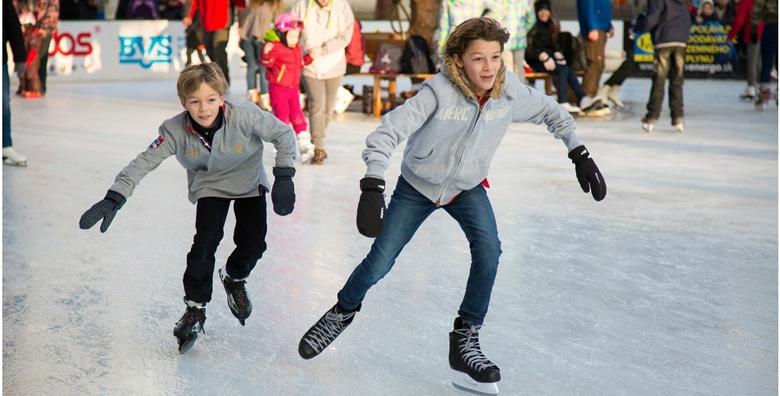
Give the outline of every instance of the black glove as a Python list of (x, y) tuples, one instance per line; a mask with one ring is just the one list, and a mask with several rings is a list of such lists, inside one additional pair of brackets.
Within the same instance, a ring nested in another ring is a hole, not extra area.
[(385, 187), (385, 181), (377, 178), (366, 177), (360, 180), (360, 184), (361, 194), (357, 211), (357, 227), (359, 232), (363, 235), (372, 238), (376, 237), (381, 234), (383, 227), (383, 220), (384, 212), (386, 208), (383, 194)]
[(591, 191), (593, 198), (597, 201), (601, 201), (606, 196), (607, 188), (604, 179), (593, 159), (589, 158), (589, 153), (583, 144), (572, 150), (568, 156), (576, 166), (576, 175), (584, 193)]
[(281, 216), (289, 215), (294, 210), (295, 199), (294, 184), (292, 179), (296, 171), (294, 167), (273, 167), (273, 173), (275, 180), (272, 189), (271, 195), (274, 212)]
[(106, 232), (117, 212), (124, 204), (126, 202), (126, 198), (120, 194), (109, 189), (104, 199), (95, 204), (82, 215), (79, 222), (79, 227), (82, 229), (88, 229), (95, 225), (99, 220), (104, 219), (99, 229), (102, 233)]

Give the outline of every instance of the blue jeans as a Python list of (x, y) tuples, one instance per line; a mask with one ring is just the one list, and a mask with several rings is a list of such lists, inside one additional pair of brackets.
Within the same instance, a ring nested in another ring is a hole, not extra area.
[(571, 86), (577, 99), (577, 104), (586, 95), (581, 85), (578, 80), (574, 69), (566, 65), (556, 64), (556, 68), (555, 71), (558, 75), (557, 87), (558, 103), (564, 103), (568, 102), (568, 86)]
[(10, 80), (7, 63), (3, 63), (3, 88), (2, 109), (3, 125), (2, 144), (3, 148), (12, 146), (11, 131), (10, 95)]
[[(401, 177), (398, 182), (385, 215), (383, 232), (377, 237), (365, 259), (354, 270), (338, 295), (339, 306), (351, 310), (357, 308), (362, 302), (368, 290), (391, 270), (397, 257), (422, 223), (438, 207), (417, 191)], [(470, 245), (472, 262), (465, 293), (458, 314), (467, 321), (476, 324), (482, 324), (487, 311), (496, 274), (501, 251), (494, 214), (484, 187), (480, 185), (472, 189), (461, 193), (454, 202), (441, 207), (456, 220), (465, 234)]]
[[(254, 89), (258, 88), (259, 93), (262, 94), (268, 93), (268, 82), (265, 73), (265, 68), (258, 60), (261, 54), (262, 48), (262, 43), (254, 39), (241, 39), (240, 42), (241, 49), (244, 51), (247, 65), (247, 89)], [(257, 76), (259, 72), (259, 88)]]

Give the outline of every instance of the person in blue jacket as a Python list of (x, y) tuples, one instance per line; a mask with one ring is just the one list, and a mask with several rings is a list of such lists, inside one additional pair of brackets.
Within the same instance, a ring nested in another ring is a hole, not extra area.
[[(486, 190), (490, 163), (511, 122), (544, 123), (555, 138), (562, 140), (576, 168), (576, 174), (582, 189), (599, 202), (606, 196), (606, 182), (585, 147), (576, 136), (574, 119), (554, 99), (520, 82), (518, 77), (502, 65), (501, 54), (510, 34), (492, 18), (470, 18), (456, 27), (446, 41), (442, 71), (423, 84), (416, 95), (385, 116), (380, 126), (367, 137), (363, 159), (368, 169), (359, 184), (362, 192), (357, 211), (357, 228), (362, 235), (376, 238), (367, 256), (354, 270), (337, 296), (337, 302), (305, 333), (299, 344), (299, 353), (305, 360), (317, 356), (352, 322), (370, 288), (389, 272), (402, 249), (429, 215), (440, 207), (456, 220), (465, 233), (471, 248), (472, 263), (465, 293), (450, 336), (449, 362), (456, 375), (454, 384), (485, 393), (496, 393), (501, 370), (480, 351), (478, 334), (487, 312), (501, 252), (496, 220)], [(386, 212), (384, 198), (385, 176), (393, 151), (408, 138), (401, 166), (401, 174)]]

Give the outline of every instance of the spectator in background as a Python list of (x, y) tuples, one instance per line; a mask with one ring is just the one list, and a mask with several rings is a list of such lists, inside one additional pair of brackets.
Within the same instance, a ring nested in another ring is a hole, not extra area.
[(60, 20), (93, 20), (98, 19), (98, 11), (102, 5), (100, 0), (60, 0)]
[(737, 6), (735, 19), (731, 29), (728, 33), (727, 37), (730, 43), (735, 37), (739, 37), (746, 44), (747, 64), (747, 72), (746, 70), (747, 85), (744, 92), (740, 97), (741, 100), (753, 102), (757, 99), (757, 78), (759, 70), (759, 40), (763, 31), (763, 22), (759, 21), (755, 28), (752, 28), (750, 20), (753, 6), (753, 0), (740, 0)]
[(355, 16), (347, 0), (299, 0), (290, 11), (304, 22), (302, 44), (304, 51), (312, 57), (313, 61), (304, 68), (303, 74), (309, 105), (311, 135), (315, 150), (312, 164), (322, 164), (327, 157), (325, 146), (325, 132), (335, 107), (337, 91), (341, 85), (341, 80), (346, 71), (345, 49), (350, 42), (353, 33)]
[(232, 22), (232, 16), (230, 8), (230, 0), (193, 0), (192, 6), (188, 15), (184, 17), (182, 21), (185, 27), (189, 27), (193, 22), (193, 18), (198, 14), (202, 29), (203, 39), (208, 57), (220, 66), (229, 84), (230, 78), (227, 53), (226, 49), (229, 37), (229, 29)]
[(184, 15), (184, 5), (182, 0), (161, 0), (159, 8), (160, 12), (160, 16), (162, 19), (173, 20), (181, 20)]
[(696, 24), (708, 24), (712, 23), (719, 22), (718, 16), (715, 12), (715, 9), (713, 0), (702, 0), (700, 4), (696, 18), (695, 17)]
[(778, 55), (778, 0), (755, 0), (753, 6), (751, 21), (751, 27), (756, 30), (759, 22), (763, 22), (764, 26), (761, 38), (761, 62), (760, 85), (760, 96), (756, 102), (756, 109), (760, 111), (766, 109), (772, 98), (771, 87), (770, 89), (771, 71)]
[(347, 66), (346, 75), (360, 73), (361, 68), (365, 61), (365, 44), (362, 33), (362, 26), (359, 20), (355, 17), (352, 37), (345, 51)]
[(24, 35), (29, 57), (26, 62), (27, 68), (20, 84), (20, 96), (30, 99), (42, 98), (46, 92), (46, 85), (48, 54), (53, 32), (57, 30), (59, 17), (59, 0), (36, 0), (21, 2), (20, 6), (25, 10), (29, 23), (25, 23)]
[(484, 0), (442, 0), (439, 13), (439, 21), (437, 29), (434, 32), (433, 39), (435, 47), (433, 56), (437, 59), (443, 59), (443, 53), (446, 41), (451, 30), (461, 23), (471, 18), (482, 16), (486, 11), (487, 7)]
[[(204, 50), (205, 52), (205, 46), (202, 39), (202, 31), (199, 14), (196, 12), (191, 24), (185, 28), (186, 44), (186, 66), (189, 67), (192, 63), (192, 53), (196, 52), (198, 56), (200, 63), (205, 63), (206, 60)], [(186, 0), (185, 5), (184, 15), (189, 15), (194, 0)]]
[(501, 0), (503, 4), (503, 14), (501, 19), (502, 23), (510, 35), (509, 41), (507, 42), (503, 56), (505, 63), (519, 77), (521, 81), (525, 81), (525, 53), (527, 46), (527, 35), (536, 22), (536, 12), (534, 12), (533, 0)]
[(158, 19), (160, 18), (159, 7), (157, 0), (119, 0), (115, 17), (122, 20), (129, 19), (141, 19), (145, 20)]
[(719, 22), (723, 25), (731, 25), (734, 20), (736, 12), (736, 8), (734, 4), (731, 0), (715, 0), (715, 12), (718, 18)]
[(3, 114), (2, 155), (4, 163), (11, 165), (22, 166), (27, 166), (27, 158), (12, 148), (11, 125), (10, 96), (10, 78), (8, 70), (8, 58), (7, 49), (9, 45), (12, 51), (15, 65), (15, 71), (21, 80), (23, 77), (26, 65), (25, 61), (27, 57), (23, 35), (16, 10), (10, 1), (5, 0), (3, 4), (3, 50), (2, 48), (3, 90), (2, 108)]
[(269, 30), (274, 28), (274, 21), (281, 12), (281, 0), (249, 0), (247, 7), (239, 11), (239, 44), (245, 55), (243, 59), (247, 64), (246, 78), (247, 82), (247, 99), (257, 104), (266, 111), (272, 111), (270, 102), (268, 82), (265, 73), (265, 66), (258, 61), (262, 54), (262, 39)]
[(605, 68), (605, 52), (607, 36), (614, 37), (614, 29), (611, 22), (611, 14), (612, 8), (610, 0), (577, 0), (578, 19), (586, 57), (587, 65), (582, 85), (587, 96), (596, 97), (598, 92), (600, 79)]
[[(602, 104), (600, 99), (586, 96), (577, 78), (575, 71), (567, 65), (559, 44), (559, 39), (560, 28), (558, 20), (552, 15), (549, 0), (537, 0), (534, 4), (536, 16), (536, 22), (528, 34), (528, 47), (526, 53), (526, 60), (534, 71), (556, 73), (558, 77), (557, 82), (557, 89), (558, 103), (570, 113), (576, 114), (582, 111), (589, 111), (597, 108)], [(568, 87), (573, 89), (576, 97), (578, 106), (574, 106), (568, 103)]]
[[(636, 28), (637, 35), (647, 31), (651, 32), (654, 49), (654, 71), (650, 96), (647, 106), (647, 113), (642, 119), (642, 127), (645, 132), (651, 132), (660, 116), (663, 102), (665, 81), (669, 77), (669, 106), (671, 111), (672, 125), (678, 132), (683, 132), (684, 128), (683, 78), (686, 48), (690, 30), (690, 20), (686, 0), (648, 0), (646, 16), (638, 18)], [(702, 0), (703, 3), (712, 0)]]

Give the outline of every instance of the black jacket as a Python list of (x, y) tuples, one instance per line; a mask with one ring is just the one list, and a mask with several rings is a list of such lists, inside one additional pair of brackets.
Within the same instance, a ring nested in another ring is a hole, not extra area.
[(3, 49), (2, 60), (5, 65), (8, 62), (7, 45), (10, 42), (15, 62), (25, 62), (27, 55), (22, 32), (17, 13), (10, 0), (3, 0)]
[(687, 42), (689, 35), (691, 23), (686, 0), (647, 0), (647, 11), (645, 15), (638, 18), (635, 28), (635, 32), (639, 34), (650, 31), (653, 43), (656, 47), (673, 46), (685, 46)]
[(544, 52), (551, 56), (556, 51), (562, 52), (559, 47), (559, 43), (553, 41), (552, 30), (553, 23), (551, 20), (545, 23), (537, 21), (527, 35), (527, 47), (525, 53), (526, 62), (534, 69), (539, 69), (534, 65), (541, 65), (539, 59), (539, 55)]

